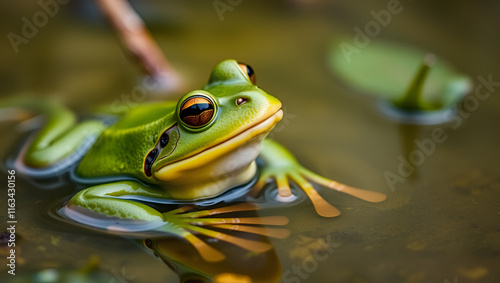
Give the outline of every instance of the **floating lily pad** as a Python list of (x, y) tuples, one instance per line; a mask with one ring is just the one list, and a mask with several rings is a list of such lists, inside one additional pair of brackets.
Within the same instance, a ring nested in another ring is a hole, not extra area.
[(353, 45), (341, 44), (335, 44), (331, 53), (330, 62), (335, 72), (339, 77), (350, 85), (368, 94), (383, 98), (399, 109), (411, 111), (430, 111), (450, 108), (457, 104), (470, 90), (472, 86), (471, 80), (466, 76), (456, 72), (448, 62), (416, 49), (396, 44), (372, 40), (369, 45), (364, 48), (357, 48)]

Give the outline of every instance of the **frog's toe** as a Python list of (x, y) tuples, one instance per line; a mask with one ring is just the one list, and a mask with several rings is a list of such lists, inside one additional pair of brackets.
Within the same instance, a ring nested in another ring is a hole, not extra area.
[(166, 218), (171, 217), (176, 217), (175, 215), (179, 216), (183, 218), (196, 218), (213, 215), (225, 213), (248, 211), (258, 210), (258, 207), (250, 203), (244, 202), (246, 203), (240, 203), (228, 206), (211, 209), (209, 209), (198, 211), (188, 212), (191, 210), (195, 208), (195, 207), (191, 205), (187, 205), (171, 211), (169, 211), (163, 214)]
[(215, 231), (204, 228), (198, 226), (186, 224), (183, 228), (187, 229), (194, 232), (216, 239), (230, 243), (250, 251), (259, 252), (259, 253), (266, 252), (273, 247), (268, 243), (251, 240), (234, 236), (220, 232)]
[(259, 179), (250, 192), (250, 196), (257, 197), (257, 196), (265, 185), (270, 182), (275, 181), (278, 189), (278, 196), (276, 196), (279, 201), (285, 202), (289, 202), (289, 199), (295, 199), (290, 187), (288, 179), (286, 175), (282, 174), (278, 175), (271, 175), (263, 176)]
[(386, 195), (378, 192), (369, 191), (351, 187), (334, 181), (332, 181), (328, 187), (339, 191), (356, 197), (370, 202), (379, 202), (384, 201), (387, 197)]
[(284, 225), (288, 224), (288, 218), (281, 216), (269, 216), (265, 217), (253, 217), (235, 218), (237, 217), (231, 218), (212, 218), (190, 219), (183, 220), (194, 225), (206, 225), (221, 224), (230, 223), (239, 225), (242, 224), (270, 225)]
[(290, 230), (283, 228), (276, 228), (260, 227), (240, 225), (228, 224), (216, 224), (211, 227), (222, 229), (238, 231), (261, 235), (265, 236), (270, 237), (281, 239), (287, 238), (290, 234)]
[(284, 198), (288, 198), (292, 196), (293, 195), (291, 190), (290, 187), (288, 179), (286, 176), (282, 175), (283, 176), (277, 176), (276, 178), (276, 182), (278, 190), (278, 193), (279, 197)]
[(192, 206), (186, 206), (164, 213), (165, 219), (170, 219), (175, 228), (171, 227), (164, 227), (170, 232), (176, 233), (191, 243), (205, 260), (212, 262), (219, 261), (225, 259), (224, 255), (195, 236), (194, 234), (201, 234), (207, 237), (227, 242), (254, 252), (265, 252), (272, 248), (269, 243), (248, 239), (244, 237), (236, 236), (218, 231), (212, 230), (212, 228), (229, 231), (235, 231), (278, 238), (286, 238), (290, 233), (288, 229), (251, 226), (247, 225), (285, 225), (289, 222), (288, 218), (281, 216), (253, 217), (205, 217), (215, 215), (235, 212), (250, 211), (256, 210), (259, 208), (250, 203), (240, 203), (234, 205), (198, 211), (191, 211), (196, 207)]
[(302, 173), (304, 177), (317, 184), (351, 195), (363, 200), (371, 202), (379, 202), (384, 201), (387, 197), (385, 194), (377, 192), (360, 189), (348, 186), (338, 182), (326, 178), (306, 169), (304, 169)]
[(321, 216), (326, 217), (334, 217), (340, 215), (340, 211), (336, 208), (324, 200), (317, 192), (313, 187), (305, 178), (298, 174), (296, 174), (291, 176), (293, 181), (302, 188), (309, 198), (313, 204), (317, 213)]
[(249, 195), (252, 197), (257, 197), (257, 196), (266, 184), (271, 181), (274, 177), (273, 177), (269, 175), (265, 175), (262, 173), (258, 180), (251, 190), (250, 189)]
[(186, 231), (184, 235), (181, 236), (188, 241), (198, 252), (202, 258), (208, 262), (217, 262), (221, 261), (225, 259), (225, 255), (220, 252), (214, 248), (210, 246), (200, 239), (191, 233), (190, 233)]

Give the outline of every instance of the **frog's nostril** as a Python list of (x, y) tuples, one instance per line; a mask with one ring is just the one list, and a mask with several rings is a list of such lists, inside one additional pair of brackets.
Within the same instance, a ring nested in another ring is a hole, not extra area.
[(247, 102), (248, 101), (250, 100), (248, 98), (240, 97), (236, 100), (236, 104), (239, 106)]

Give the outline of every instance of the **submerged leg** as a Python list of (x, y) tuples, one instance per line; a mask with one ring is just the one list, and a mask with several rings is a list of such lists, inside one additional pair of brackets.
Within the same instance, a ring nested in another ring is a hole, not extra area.
[(324, 200), (317, 192), (309, 181), (346, 193), (370, 202), (379, 202), (385, 200), (386, 195), (376, 192), (359, 189), (347, 186), (316, 174), (300, 165), (293, 155), (287, 150), (276, 142), (266, 139), (263, 143), (260, 156), (266, 164), (262, 170), (261, 175), (256, 185), (253, 189), (252, 193), (255, 197), (267, 181), (274, 179), (277, 183), (279, 196), (283, 197), (287, 197), (291, 195), (289, 181), (292, 181), (302, 188), (312, 202), (318, 214), (325, 217), (333, 217), (339, 215), (340, 211)]

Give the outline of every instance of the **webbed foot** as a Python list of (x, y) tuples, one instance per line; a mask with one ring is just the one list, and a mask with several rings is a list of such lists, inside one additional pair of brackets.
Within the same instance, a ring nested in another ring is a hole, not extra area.
[(261, 155), (266, 164), (262, 169), (258, 180), (251, 192), (252, 196), (257, 196), (266, 183), (275, 180), (278, 191), (278, 196), (282, 198), (288, 198), (292, 196), (292, 192), (290, 188), (290, 182), (297, 184), (306, 194), (313, 204), (317, 213), (321, 216), (326, 217), (334, 217), (339, 215), (340, 211), (325, 200), (319, 194), (314, 188), (312, 183), (327, 187), (334, 190), (345, 193), (370, 202), (380, 202), (386, 199), (386, 195), (378, 192), (364, 190), (348, 186), (324, 177), (311, 171), (300, 165), (290, 152), (280, 145), (272, 141), (266, 141), (262, 150)]
[(205, 236), (227, 242), (238, 246), (247, 250), (261, 253), (267, 251), (273, 247), (269, 243), (252, 240), (234, 236), (222, 232), (211, 230), (211, 228), (230, 231), (235, 230), (243, 232), (277, 238), (286, 238), (290, 233), (288, 229), (280, 228), (273, 228), (253, 226), (248, 225), (272, 225), (279, 226), (288, 224), (288, 218), (281, 216), (255, 217), (238, 217), (220, 218), (206, 217), (214, 215), (245, 211), (249, 211), (258, 209), (254, 205), (247, 203), (242, 203), (234, 205), (206, 210), (189, 212), (195, 207), (191, 206), (185, 206), (163, 214), (165, 218), (169, 223), (159, 230), (163, 229), (167, 232), (176, 234), (182, 237), (195, 247), (204, 260), (211, 262), (222, 261), (226, 257), (220, 252), (206, 243), (194, 234), (201, 234)]

